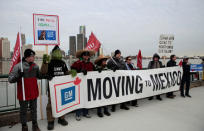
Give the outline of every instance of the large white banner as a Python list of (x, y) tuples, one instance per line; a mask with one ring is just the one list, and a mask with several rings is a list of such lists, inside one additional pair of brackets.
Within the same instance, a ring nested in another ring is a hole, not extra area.
[(143, 70), (119, 70), (115, 72), (111, 71), (102, 71), (100, 74), (96, 71), (92, 72), (88, 72), (88, 74), (84, 75), (80, 73), (75, 77), (73, 78), (69, 75), (66, 76), (54, 77), (52, 81), (49, 82), (50, 86), (50, 90), (52, 107), (53, 117), (59, 117), (67, 113), (80, 108), (92, 108), (101, 106), (114, 104), (132, 100), (137, 99), (143, 98), (156, 95), (179, 90), (182, 75), (183, 71), (181, 67), (170, 67), (166, 68)]
[(37, 14), (33, 14), (33, 25), (34, 41), (34, 45), (58, 45), (60, 44), (59, 39), (59, 17), (57, 15), (53, 15)]

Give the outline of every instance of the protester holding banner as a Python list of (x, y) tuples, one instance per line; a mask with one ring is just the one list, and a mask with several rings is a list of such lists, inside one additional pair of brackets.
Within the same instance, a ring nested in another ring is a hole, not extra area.
[[(62, 59), (62, 54), (60, 49), (59, 46), (55, 46), (52, 51), (51, 56), (51, 60), (49, 64), (48, 65), (48, 71), (47, 73), (49, 77), (49, 80), (53, 79), (52, 78), (52, 77), (59, 76), (67, 75), (69, 74), (68, 69), (65, 63)], [(47, 112), (47, 116), (48, 124), (47, 129), (49, 130), (53, 130), (54, 128), (54, 122), (55, 118), (52, 115), (52, 109), (50, 95), (50, 91), (48, 87), (48, 102), (46, 110)], [(65, 119), (65, 115), (58, 118), (58, 123), (64, 126), (68, 125), (68, 123)]]
[[(119, 50), (115, 50), (114, 57), (110, 57), (112, 58), (108, 61), (107, 67), (115, 72), (117, 70), (126, 70), (126, 68), (125, 63), (121, 57), (121, 51)], [(120, 107), (122, 109), (129, 110), (129, 109), (126, 105), (125, 103), (122, 103)], [(115, 112), (116, 105), (112, 105), (112, 110), (111, 108), (112, 112)]]
[[(20, 108), (20, 119), (22, 126), (22, 131), (28, 131), (27, 120), (27, 114), (28, 104), (31, 110), (32, 128), (33, 131), (40, 131), (40, 130), (37, 123), (37, 98), (39, 94), (38, 90), (37, 79), (38, 78), (42, 78), (42, 77), (39, 72), (39, 68), (37, 64), (34, 63), (35, 57), (35, 53), (34, 51), (30, 49), (26, 49), (24, 53), (24, 57), (22, 61), (23, 72), (21, 72), (21, 63), (16, 64), (13, 69), (10, 73), (8, 79), (9, 83), (13, 83), (17, 82), (17, 96), (19, 100)], [(22, 81), (21, 82), (23, 76), (24, 80), (24, 82), (25, 100), (23, 100), (23, 96)]]
[[(136, 70), (136, 68), (132, 62), (132, 60), (130, 56), (127, 56), (126, 59), (126, 64), (125, 62), (127, 70)], [(131, 105), (137, 107), (138, 107), (138, 105), (137, 100), (133, 100), (132, 102), (131, 100)]]
[[(71, 69), (73, 69), (77, 71), (78, 73), (82, 72), (85, 75), (87, 75), (87, 72), (90, 71), (94, 71), (95, 69), (95, 68), (92, 62), (90, 62), (90, 57), (94, 55), (95, 53), (96, 52), (92, 50), (88, 50), (86, 49), (84, 50), (80, 50), (76, 52), (76, 57), (80, 59), (79, 60), (73, 63), (71, 67)], [(91, 117), (88, 112), (88, 109), (78, 109), (80, 110), (76, 110), (76, 120), (79, 121), (81, 120), (81, 114), (83, 111), (83, 116), (88, 117), (86, 118), (90, 118)]]
[[(170, 67), (177, 66), (176, 63), (176, 55), (172, 55), (171, 54), (170, 59), (167, 63), (167, 67)], [(173, 94), (173, 92), (168, 92), (166, 95), (167, 98), (174, 98), (176, 95)]]
[[(182, 64), (183, 70), (183, 74), (181, 82), (180, 91), (182, 97), (188, 96), (186, 97), (192, 97), (189, 95), (190, 83), (190, 63), (188, 61), (189, 58), (188, 57), (184, 57)], [(186, 82), (185, 95), (184, 94), (184, 85)]]
[[(162, 68), (162, 63), (163, 62), (159, 61), (160, 57), (156, 52), (153, 56), (153, 60), (149, 62), (148, 67), (149, 69)], [(161, 101), (162, 99), (159, 94), (158, 96), (157, 94), (156, 99)], [(153, 95), (152, 97), (149, 97), (149, 100), (152, 100), (153, 99)]]
[[(106, 62), (109, 57), (107, 56), (100, 55), (95, 61), (96, 67), (95, 69), (100, 73), (104, 70), (108, 70), (107, 66), (107, 62)], [(108, 106), (104, 106), (102, 107), (98, 107), (97, 110), (97, 114), (99, 117), (103, 117), (102, 108), (104, 108), (104, 114), (108, 116), (110, 116), (111, 115), (108, 110)]]

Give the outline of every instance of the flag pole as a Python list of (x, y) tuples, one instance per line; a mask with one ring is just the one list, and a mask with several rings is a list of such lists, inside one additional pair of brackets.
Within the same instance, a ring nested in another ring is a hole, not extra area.
[[(21, 72), (23, 72), (22, 58), (22, 47), (21, 34), (21, 25), (20, 28), (19, 34), (20, 44), (20, 60), (21, 58), (20, 62), (21, 64), (20, 63), (21, 67)], [(23, 97), (23, 101), (25, 101), (25, 94), (24, 81), (24, 77), (22, 77), (22, 87)]]

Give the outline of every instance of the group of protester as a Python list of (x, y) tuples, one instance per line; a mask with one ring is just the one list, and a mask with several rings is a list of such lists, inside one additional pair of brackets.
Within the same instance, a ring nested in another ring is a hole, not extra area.
[[(43, 59), (43, 63), (40, 70), (36, 63), (34, 63), (35, 57), (35, 52), (30, 49), (26, 49), (24, 53), (24, 57), (22, 61), (23, 71), (21, 71), (21, 63), (15, 65), (13, 69), (9, 75), (8, 79), (11, 84), (17, 82), (18, 93), (18, 97), (20, 105), (20, 118), (22, 126), (22, 131), (28, 131), (27, 121), (26, 117), (28, 106), (31, 110), (32, 122), (32, 131), (40, 131), (37, 122), (37, 98), (39, 94), (38, 89), (37, 83), (37, 79), (45, 79), (52, 80), (52, 78), (56, 76), (69, 75), (76, 76), (77, 73), (82, 73), (87, 76), (87, 72), (93, 71), (97, 71), (100, 73), (106, 70), (113, 70), (114, 73), (117, 70), (135, 70), (137, 69), (133, 63), (131, 57), (129, 56), (125, 58), (125, 61), (122, 59), (120, 50), (116, 50), (113, 57), (105, 56), (101, 55), (94, 61), (94, 65), (90, 60), (90, 57), (96, 53), (91, 50), (81, 50), (76, 52), (76, 57), (79, 59), (71, 65), (71, 70), (68, 70), (66, 63), (62, 59), (62, 54), (60, 48), (56, 45), (51, 52), (51, 60), (49, 60), (49, 57), (45, 55)], [(180, 91), (182, 97), (192, 97), (189, 95), (190, 81), (190, 64), (188, 63), (188, 59), (187, 57), (183, 59), (182, 67), (183, 65), (183, 74)], [(46, 110), (47, 110), (47, 119), (48, 123), (47, 130), (54, 130), (54, 122), (55, 118), (52, 115), (51, 103), (50, 96), (50, 92), (48, 87), (48, 102)], [(159, 68), (163, 68), (162, 62), (160, 60), (160, 56), (154, 53), (153, 60), (149, 62), (148, 68), (150, 69)], [(88, 109), (77, 109), (76, 112), (76, 120), (79, 121), (81, 120), (81, 115), (87, 118), (91, 117)], [(104, 106), (102, 107), (97, 107), (97, 115), (100, 117), (106, 116), (110, 116), (111, 114), (108, 109), (108, 106)], [(133, 101), (121, 103), (120, 105), (120, 109), (129, 110), (128, 104), (130, 104), (137, 107), (138, 105), (137, 100), (133, 100)], [(176, 56), (173, 54), (167, 64), (167, 67), (177, 66), (176, 63)], [(58, 118), (58, 123), (64, 126), (68, 125), (68, 123), (65, 119), (65, 115)], [(25, 101), (23, 98), (22, 87), (22, 83), (21, 78), (24, 77), (24, 81)], [(172, 91), (166, 94), (167, 98), (174, 98), (175, 96)], [(116, 111), (116, 105), (111, 105), (111, 111), (114, 112)], [(155, 98), (161, 101), (162, 99), (160, 95), (157, 95)], [(186, 82), (186, 89), (184, 93), (184, 85)], [(149, 99), (150, 100), (154, 99), (152, 95)]]

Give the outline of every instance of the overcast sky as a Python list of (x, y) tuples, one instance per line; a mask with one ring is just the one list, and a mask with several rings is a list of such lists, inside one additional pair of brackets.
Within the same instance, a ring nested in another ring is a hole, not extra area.
[[(204, 0), (1, 0), (0, 7), (0, 37), (8, 37), (11, 43), (11, 48), (13, 48), (16, 40), (16, 35), (19, 30), (19, 26), (22, 25), (22, 33), (26, 33), (26, 41), (33, 44), (33, 19), (32, 14), (35, 13), (59, 15), (60, 31), (60, 39), (61, 43), (60, 47), (66, 51), (69, 50), (69, 36), (79, 34), (79, 25), (86, 25), (87, 38), (93, 30), (93, 32), (102, 44), (106, 55), (107, 54), (119, 48), (124, 56), (137, 54), (140, 48), (143, 56), (149, 56), (158, 51), (159, 34), (174, 34), (175, 38), (174, 43), (174, 53), (179, 56), (187, 55), (189, 56), (200, 55), (204, 55)], [(51, 46), (49, 50), (53, 48)]]

